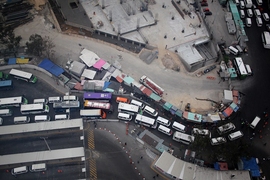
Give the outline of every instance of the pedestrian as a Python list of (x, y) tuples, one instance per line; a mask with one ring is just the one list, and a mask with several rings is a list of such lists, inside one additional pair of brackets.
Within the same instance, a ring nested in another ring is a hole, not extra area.
[(126, 146), (127, 144), (125, 141), (124, 145)]
[(268, 144), (266, 143), (262, 144), (265, 146)]
[(159, 177), (159, 174), (157, 174), (156, 177)]
[(153, 179), (155, 179), (155, 176), (153, 176)]
[(143, 159), (143, 156), (141, 156), (140, 159)]
[(210, 2), (213, 3), (213, 0)]
[(167, 45), (166, 44), (165, 49), (167, 49)]
[(136, 162), (139, 164), (139, 161)]
[(172, 39), (175, 40), (175, 37)]

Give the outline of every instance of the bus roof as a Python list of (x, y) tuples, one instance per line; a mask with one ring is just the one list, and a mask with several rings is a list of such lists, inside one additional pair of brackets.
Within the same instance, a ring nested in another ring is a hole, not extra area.
[(155, 123), (155, 119), (149, 117), (139, 114), (136, 115), (136, 120), (149, 124), (153, 125)]
[(21, 107), (21, 111), (23, 111), (36, 110), (43, 109), (44, 108), (44, 104), (22, 104)]
[(243, 75), (247, 75), (248, 74), (245, 67), (244, 62), (243, 63), (242, 58), (238, 57), (236, 57), (235, 60), (237, 64), (237, 65), (239, 68), (240, 74)]
[(17, 76), (15, 75), (19, 76), (29, 79), (32, 77), (32, 74), (27, 72), (22, 71), (15, 69), (11, 69), (10, 74), (13, 75)]
[(112, 93), (97, 93), (85, 92), (84, 95), (84, 99), (111, 99), (112, 97)]
[(12, 80), (3, 80), (5, 81), (0, 81), (0, 87), (9, 86), (13, 85), (12, 84)]
[(80, 106), (80, 101), (63, 101), (61, 102), (54, 102), (53, 104), (53, 108), (79, 108)]
[(23, 99), (23, 97), (21, 96), (17, 97), (12, 97), (4, 98), (0, 98), (0, 106), (3, 105), (13, 103), (21, 103)]
[(80, 111), (80, 115), (83, 116), (92, 116), (101, 115), (101, 109), (83, 109), (81, 110)]
[(263, 33), (265, 41), (265, 44), (270, 45), (270, 33), (266, 31), (263, 32)]

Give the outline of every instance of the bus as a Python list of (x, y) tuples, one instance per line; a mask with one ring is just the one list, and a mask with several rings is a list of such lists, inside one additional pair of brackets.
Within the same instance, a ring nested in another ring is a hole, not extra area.
[(28, 104), (28, 100), (25, 97), (21, 96), (17, 96), (19, 97), (14, 97), (0, 98), (0, 108), (3, 107), (18, 107), (23, 104)]
[(65, 101), (78, 101), (78, 97), (73, 95), (66, 95), (64, 96), (63, 96), (62, 100)]
[(11, 116), (12, 115), (12, 111), (9, 109), (0, 109), (0, 116)]
[(49, 111), (49, 106), (44, 104), (25, 104), (21, 105), (21, 106), (20, 110), (22, 114), (33, 114), (44, 113), (48, 113)]
[(12, 80), (2, 80), (4, 81), (0, 81), (0, 90), (12, 90), (13, 88), (13, 84)]
[(155, 119), (139, 114), (137, 114), (135, 119), (135, 123), (145, 126), (155, 129), (156, 129), (157, 125), (156, 121), (155, 120)]
[(188, 145), (194, 141), (195, 137), (191, 135), (186, 134), (176, 131), (175, 132), (173, 135), (173, 140), (178, 141), (176, 142), (181, 142)]
[(244, 0), (244, 1), (246, 8), (252, 8), (253, 4), (252, 0)]
[(54, 110), (58, 112), (66, 112), (69, 110), (67, 109), (74, 110), (79, 109), (80, 107), (80, 101), (64, 101), (60, 102), (54, 102), (53, 105)]
[(235, 125), (232, 123), (228, 123), (226, 124), (225, 124), (221, 126), (218, 127), (217, 130), (220, 135), (223, 134), (224, 134), (235, 129)]
[(159, 125), (158, 130), (159, 131), (170, 136), (173, 134), (173, 131), (169, 128), (162, 125)]
[(106, 114), (103, 110), (99, 109), (83, 109), (81, 110), (80, 111), (80, 116), (86, 119), (104, 119), (106, 118)]
[(9, 74), (14, 76), (14, 78), (23, 80), (28, 82), (35, 83), (37, 82), (37, 77), (33, 76), (33, 74), (19, 70), (15, 69), (11, 69), (10, 73)]
[(157, 120), (157, 123), (161, 124), (168, 127), (169, 125), (170, 127), (171, 122), (167, 119), (164, 118), (160, 116), (158, 116), (156, 120)]
[(240, 77), (240, 79), (243, 79), (248, 76), (248, 74), (246, 70), (245, 65), (241, 57), (237, 57), (234, 59), (234, 63), (237, 70), (237, 72)]
[(99, 93), (89, 92), (85, 92), (83, 98), (84, 96), (84, 100), (93, 100), (105, 102), (109, 102), (112, 98), (112, 93)]
[(210, 137), (211, 139), (211, 132), (207, 129), (205, 129), (193, 128), (192, 132), (193, 136), (195, 134), (203, 136)]
[(264, 33), (263, 31), (261, 35), (262, 39), (263, 47), (267, 49), (270, 49), (270, 33), (266, 31), (264, 31)]
[(93, 108), (102, 109), (108, 110), (109, 113), (112, 113), (113, 111), (112, 105), (110, 103), (106, 102), (101, 102), (95, 101), (85, 100), (84, 103), (84, 107), (85, 109), (89, 108)]
[(130, 114), (135, 115), (137, 112), (138, 114), (139, 108), (139, 107), (135, 105), (125, 103), (121, 103), (121, 101), (118, 105), (118, 112), (121, 112)]

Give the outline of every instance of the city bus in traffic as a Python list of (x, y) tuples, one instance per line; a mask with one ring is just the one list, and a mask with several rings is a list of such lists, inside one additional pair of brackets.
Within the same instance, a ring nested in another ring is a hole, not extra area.
[(157, 125), (156, 120), (153, 118), (148, 117), (140, 114), (137, 114), (135, 119), (135, 123), (145, 126), (155, 129), (156, 129)]
[(13, 84), (12, 80), (2, 80), (4, 81), (0, 81), (0, 90), (12, 90), (13, 88)]
[(33, 114), (44, 113), (48, 113), (49, 111), (49, 106), (44, 104), (25, 104), (21, 105), (21, 106), (20, 110), (22, 114)]
[(11, 116), (12, 114), (12, 110), (8, 109), (0, 109), (0, 116)]
[(104, 119), (106, 118), (106, 114), (103, 110), (99, 109), (81, 109), (80, 111), (80, 115), (82, 118), (89, 119)]
[(107, 102), (101, 102), (95, 101), (85, 100), (84, 103), (84, 108), (86, 109), (90, 108), (101, 109), (108, 110), (108, 113), (112, 113), (113, 112), (113, 108), (111, 104)]
[(86, 100), (92, 100), (105, 102), (109, 102), (112, 98), (112, 93), (101, 93), (89, 92), (85, 92), (83, 97), (85, 101)]
[(126, 113), (134, 115), (137, 113), (138, 113), (139, 109), (139, 107), (135, 105), (125, 103), (121, 103), (121, 101), (118, 105), (118, 112)]
[(176, 131), (175, 132), (173, 136), (173, 140), (178, 141), (176, 142), (181, 142), (188, 145), (193, 142), (195, 138), (194, 136), (183, 133)]
[(14, 76), (14, 78), (23, 80), (28, 82), (35, 83), (37, 82), (37, 77), (30, 73), (23, 71), (15, 69), (11, 69), (10, 73), (9, 74)]
[(23, 96), (17, 96), (19, 97), (14, 97), (0, 98), (0, 108), (3, 107), (18, 107), (23, 104), (28, 104), (28, 100)]
[(80, 108), (80, 101), (64, 101), (60, 102), (55, 102), (53, 103), (53, 107), (56, 112), (67, 112), (67, 110), (75, 110)]

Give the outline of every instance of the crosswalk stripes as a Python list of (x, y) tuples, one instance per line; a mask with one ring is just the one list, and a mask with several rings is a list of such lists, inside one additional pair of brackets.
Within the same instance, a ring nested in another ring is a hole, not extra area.
[(95, 149), (94, 136), (94, 132), (95, 131), (91, 130), (89, 131), (88, 132), (88, 147), (90, 150), (94, 150)]
[(96, 160), (95, 159), (91, 159), (89, 160), (90, 164), (89, 162), (90, 176), (90, 180), (96, 180), (97, 178), (96, 162)]

